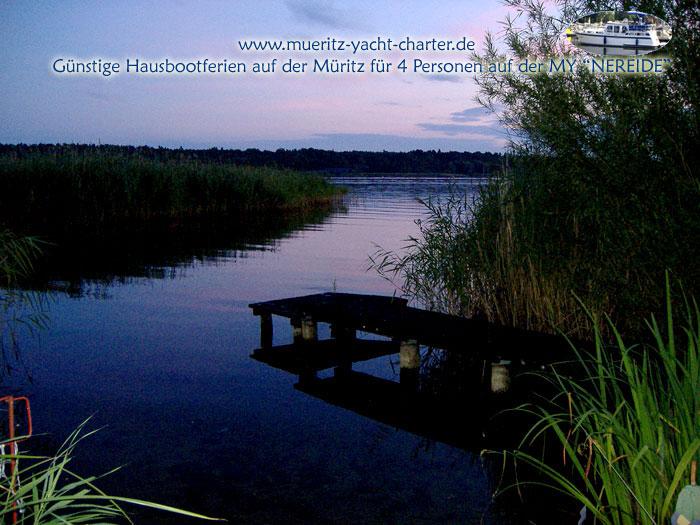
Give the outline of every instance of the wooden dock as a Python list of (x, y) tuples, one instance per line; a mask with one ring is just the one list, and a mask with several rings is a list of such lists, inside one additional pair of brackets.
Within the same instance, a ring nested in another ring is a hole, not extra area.
[(483, 320), (471, 319), (410, 307), (404, 299), (392, 297), (339, 293), (324, 293), (250, 304), (253, 313), (261, 318), (261, 349), (271, 348), (273, 334), (272, 315), (288, 318), (292, 324), (295, 344), (317, 342), (317, 323), (330, 323), (334, 341), (355, 341), (357, 330), (388, 337), (399, 344), (421, 345), (455, 351), (475, 353), (503, 359), (512, 359), (525, 355), (532, 359), (547, 358), (561, 353), (569, 346), (562, 337), (497, 325)]
[[(481, 447), (492, 415), (502, 409), (503, 395), (511, 386), (511, 363), (550, 361), (563, 359), (570, 348), (565, 338), (496, 325), (480, 320), (468, 319), (410, 307), (406, 300), (393, 297), (339, 293), (323, 293), (257, 303), (249, 305), (261, 321), (260, 348), (254, 350), (251, 357), (270, 366), (289, 372), (300, 377), (296, 389), (309, 395), (391, 426), (405, 430), (428, 439), (466, 448)], [(421, 346), (442, 349), (466, 359), (470, 364), (458, 381), (468, 390), (467, 396), (452, 400), (421, 387)], [(398, 358), (401, 379), (397, 382), (353, 371), (353, 363), (396, 354)], [(290, 319), (293, 341), (273, 347), (273, 315)], [(331, 336), (328, 340), (319, 340), (318, 323), (329, 323)], [(471, 426), (465, 429), (461, 418), (454, 415), (463, 411), (465, 406), (469, 407)], [(383, 336), (383, 340), (359, 338), (358, 331)], [(317, 372), (333, 368), (333, 377), (318, 378)]]

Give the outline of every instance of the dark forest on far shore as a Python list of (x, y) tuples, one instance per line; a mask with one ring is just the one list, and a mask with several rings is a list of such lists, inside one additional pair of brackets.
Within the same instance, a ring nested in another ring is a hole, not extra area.
[(487, 152), (445, 152), (432, 150), (403, 152), (333, 151), (309, 148), (268, 151), (256, 149), (175, 149), (160, 147), (75, 144), (56, 144), (18, 145), (0, 144), (0, 155), (26, 156), (35, 153), (49, 153), (64, 154), (68, 152), (80, 154), (101, 152), (107, 154), (132, 155), (160, 161), (192, 159), (202, 162), (223, 163), (248, 166), (285, 168), (303, 171), (317, 171), (335, 174), (368, 173), (438, 173), (477, 176), (485, 176), (499, 171), (504, 161), (503, 154)]

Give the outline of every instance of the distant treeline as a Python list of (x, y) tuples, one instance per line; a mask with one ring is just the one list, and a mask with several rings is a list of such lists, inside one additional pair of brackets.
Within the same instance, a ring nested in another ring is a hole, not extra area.
[(341, 152), (309, 148), (271, 151), (210, 148), (206, 149), (172, 149), (164, 147), (99, 145), (54, 145), (48, 144), (30, 145), (20, 144), (16, 145), (0, 145), (0, 154), (13, 154), (20, 156), (36, 153), (102, 153), (135, 156), (161, 161), (174, 160), (194, 160), (205, 162), (264, 167), (287, 168), (302, 171), (318, 171), (337, 174), (354, 173), (444, 173), (477, 176), (489, 175), (499, 170), (504, 160), (502, 154), (486, 152), (450, 152), (417, 150), (408, 152), (379, 152), (353, 151)]

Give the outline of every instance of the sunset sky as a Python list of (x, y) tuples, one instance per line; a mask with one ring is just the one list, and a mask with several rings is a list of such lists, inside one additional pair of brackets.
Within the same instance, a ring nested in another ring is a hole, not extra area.
[[(474, 83), (467, 77), (428, 75), (351, 76), (307, 75), (294, 78), (280, 74), (264, 76), (141, 77), (121, 75), (106, 79), (101, 76), (59, 76), (51, 72), (51, 61), (58, 56), (157, 59), (167, 56), (182, 59), (205, 57), (252, 60), (237, 49), (238, 38), (348, 38), (405, 37), (472, 38), (480, 48), (486, 28), (497, 29), (507, 10), (496, 0), (424, 1), (243, 0), (235, 1), (124, 2), (1, 2), (0, 7), (0, 84), (2, 91), (0, 143), (68, 142), (197, 147), (276, 148), (314, 147), (341, 150), (395, 150), (426, 149), (499, 151), (506, 139), (491, 116), (476, 108)], [(454, 60), (461, 54), (443, 55)]]

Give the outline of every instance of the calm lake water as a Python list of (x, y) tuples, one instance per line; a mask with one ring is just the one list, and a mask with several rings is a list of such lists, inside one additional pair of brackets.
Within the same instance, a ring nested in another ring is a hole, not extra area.
[[(49, 293), (45, 305), (49, 326), (36, 338), (25, 336), (19, 341), (23, 365), (32, 380), (19, 371), (11, 377), (31, 399), (36, 433), (46, 434), (35, 441), (36, 448), (53, 448), (90, 415), (89, 428), (105, 427), (80, 445), (75, 468), (84, 473), (100, 473), (122, 464), (126, 467), (101, 482), (111, 492), (156, 500), (244, 523), (516, 523), (508, 504), (490, 502), (496, 483), (476, 451), (464, 450), (428, 440), (318, 400), (294, 389), (298, 378), (250, 359), (259, 342), (259, 322), (247, 306), (252, 302), (329, 291), (392, 294), (394, 287), (367, 268), (376, 244), (396, 250), (418, 229), (414, 221), (425, 213), (417, 199), (446, 195), (450, 187), (473, 193), (480, 181), (446, 177), (422, 178), (402, 176), (334, 178), (351, 190), (343, 207), (314, 222), (227, 242), (216, 238), (203, 254), (178, 247), (178, 256), (151, 254), (148, 269), (125, 276), (113, 268), (98, 280), (99, 268), (90, 270), (93, 279), (69, 293)], [(355, 369), (391, 379), (399, 375), (395, 355), (356, 365)], [(275, 344), (291, 341), (291, 328), (286, 320), (275, 319)], [(145, 514), (139, 522), (172, 522), (172, 516)], [(454, 417), (471, 425), (470, 405)]]

